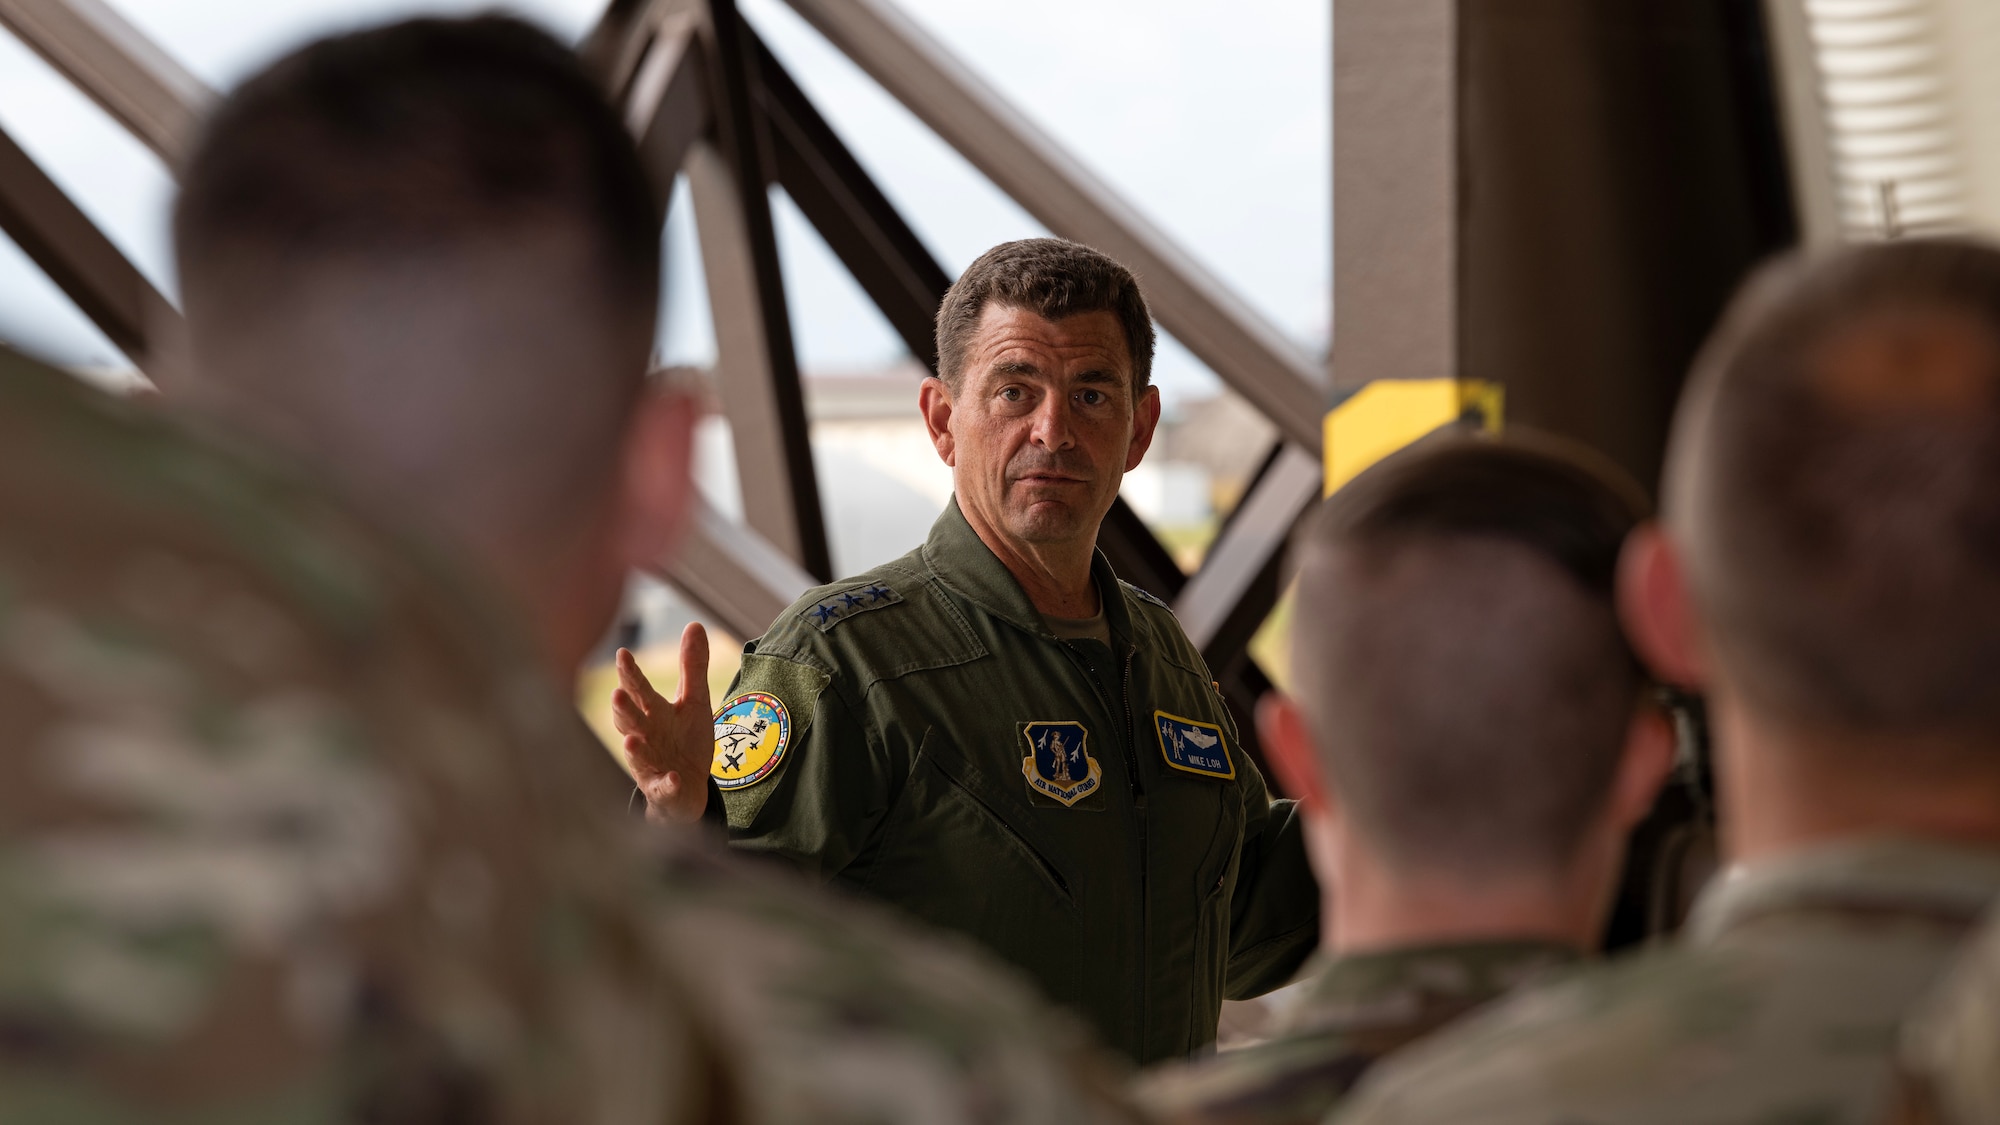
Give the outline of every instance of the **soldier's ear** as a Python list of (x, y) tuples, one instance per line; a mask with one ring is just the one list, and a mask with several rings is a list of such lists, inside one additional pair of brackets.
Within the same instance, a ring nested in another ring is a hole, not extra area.
[(948, 466), (955, 466), (955, 440), (949, 427), (954, 405), (949, 387), (939, 377), (933, 376), (924, 380), (919, 389), (919, 404), (929, 435), (940, 458)]
[(1324, 813), (1330, 808), (1330, 794), (1324, 780), (1319, 757), (1303, 715), (1294, 701), (1280, 692), (1272, 691), (1258, 702), (1256, 717), (1258, 731), (1264, 752), (1282, 792), (1298, 801), (1309, 811)]
[(1705, 669), (1701, 654), (1700, 634), (1680, 554), (1657, 522), (1637, 528), (1627, 539), (1618, 564), (1617, 600), (1620, 619), (1635, 651), (1660, 681), (1683, 689), (1700, 690), (1704, 685)]
[(623, 565), (634, 567), (660, 562), (678, 540), (682, 526), (693, 504), (695, 491), (691, 472), (694, 432), (701, 410), (693, 394), (677, 389), (651, 390), (640, 399), (627, 432), (620, 480), (619, 549)]

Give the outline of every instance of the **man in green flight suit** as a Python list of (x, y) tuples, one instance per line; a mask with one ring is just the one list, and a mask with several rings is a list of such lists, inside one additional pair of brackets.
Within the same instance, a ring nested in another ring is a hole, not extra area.
[(1316, 513), (1295, 544), (1294, 693), (1267, 697), (1257, 717), (1272, 767), (1300, 799), (1309, 851), (1324, 893), (1324, 962), (1268, 1042), (1148, 1073), (1138, 1088), (1142, 1103), (1164, 1120), (1229, 1125), (1314, 1125), (1376, 1061), (1519, 985), (1560, 971), (1597, 944), (1629, 830), (1651, 805), (1673, 756), (1673, 735), (1663, 713), (1647, 699), (1645, 678), (1618, 625), (1612, 592), (1620, 548), (1646, 507), (1639, 486), (1556, 445), (1443, 435), (1395, 455), (1350, 482)]
[(1119, 580), (1095, 546), (1099, 524), (1152, 438), (1161, 406), (1149, 379), (1155, 333), (1135, 278), (1110, 258), (1074, 243), (1046, 237), (1001, 245), (976, 260), (948, 293), (937, 317), (941, 377), (924, 381), (919, 402), (939, 455), (954, 469), (955, 495), (919, 550), (854, 578), (809, 592), (746, 650), (740, 674), (712, 721), (698, 689), (677, 707), (655, 694), (627, 655), (614, 708), (649, 809), (665, 819), (700, 816), (708, 793), (692, 781), (704, 769), (720, 791), (735, 846), (782, 857), (822, 879), (891, 901), (924, 921), (971, 935), (1034, 977), (1050, 996), (1086, 1014), (1107, 1041), (1142, 1063), (1186, 1055), (1213, 1042), (1222, 999), (1256, 996), (1289, 980), (1318, 939), (1318, 898), (1292, 801), (1272, 800), (1200, 655), (1163, 602)]

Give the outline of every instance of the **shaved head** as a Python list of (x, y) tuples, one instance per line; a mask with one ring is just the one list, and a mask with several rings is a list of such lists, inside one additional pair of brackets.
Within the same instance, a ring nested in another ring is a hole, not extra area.
[(1613, 587), (1619, 549), (1645, 509), (1638, 488), (1589, 456), (1547, 444), (1442, 435), (1384, 460), (1324, 503), (1293, 546), (1298, 588), (1294, 627), (1294, 690), (1343, 807), (1379, 854), (1402, 867), (1469, 875), (1564, 870), (1606, 807), (1644, 681), (1615, 619)]
[(660, 211), (622, 123), (566, 47), (518, 20), (417, 20), (313, 43), (247, 81), (217, 110), (187, 167), (174, 225), (194, 362), (191, 398), (326, 473), (357, 498), (490, 553), (552, 551), (580, 524), (595, 519), (618, 467), (622, 436), (648, 367), (658, 300)]
[(1785, 261), (1767, 270), (1742, 293), (1697, 368), (1670, 450), (1665, 511), (1686, 558), (1689, 585), (1710, 639), (1718, 672), (1752, 707), (1792, 722), (1878, 733), (1923, 733), (1986, 740), (2000, 734), (2000, 499), (2000, 250), (1976, 242), (1938, 240), (1880, 244)]

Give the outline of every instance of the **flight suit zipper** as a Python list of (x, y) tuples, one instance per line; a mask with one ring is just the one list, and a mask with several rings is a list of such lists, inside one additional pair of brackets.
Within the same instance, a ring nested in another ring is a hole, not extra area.
[[(1128, 645), (1123, 660), (1120, 698), (1126, 722), (1121, 746), (1127, 770), (1128, 791), (1133, 803), (1138, 832), (1139, 882), (1139, 903), (1141, 910), (1141, 928), (1138, 973), (1140, 996), (1141, 1028), (1150, 1027), (1150, 995), (1147, 952), (1150, 942), (1150, 910), (1147, 795), (1139, 774), (1136, 731), (1130, 700), (1132, 669), (1137, 647)], [(1058, 638), (1058, 642), (1086, 673), (1103, 703), (1109, 708), (1108, 691), (1088, 659), (1066, 639)]]
[(1139, 953), (1139, 977), (1141, 984), (1141, 1015), (1143, 1028), (1151, 1028), (1150, 1007), (1149, 950), (1151, 933), (1150, 918), (1148, 824), (1147, 801), (1144, 787), (1139, 778), (1136, 728), (1131, 705), (1132, 667), (1137, 648), (1128, 646), (1123, 664), (1121, 700), (1126, 718), (1126, 755), (1138, 825), (1138, 837), (1140, 864), (1140, 899), (1142, 914), (1142, 938)]

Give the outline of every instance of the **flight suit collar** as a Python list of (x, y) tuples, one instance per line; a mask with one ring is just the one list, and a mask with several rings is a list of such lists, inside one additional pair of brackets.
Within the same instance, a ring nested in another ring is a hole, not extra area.
[[(965, 518), (954, 496), (934, 523), (922, 552), (928, 565), (940, 579), (992, 615), (1034, 635), (1056, 640), (1021, 584), (978, 535)], [(1133, 634), (1131, 614), (1117, 578), (1103, 552), (1093, 550), (1092, 570), (1115, 644), (1121, 650), (1129, 645)]]
[(1915, 917), (1971, 925), (2000, 894), (2000, 850), (1893, 837), (1876, 837), (1839, 843), (1759, 862), (1736, 865), (1723, 872), (1699, 895), (1687, 924), (1687, 937), (1697, 945), (1718, 940), (1737, 928), (1776, 916), (1807, 914), (1847, 914), (1858, 918)]
[(1577, 950), (1551, 941), (1519, 939), (1426, 945), (1336, 956), (1327, 961), (1279, 1023), (1279, 1034), (1292, 1035), (1372, 1027), (1426, 1024), (1440, 1011), (1454, 1014), (1491, 999), (1537, 977), (1580, 959)]

